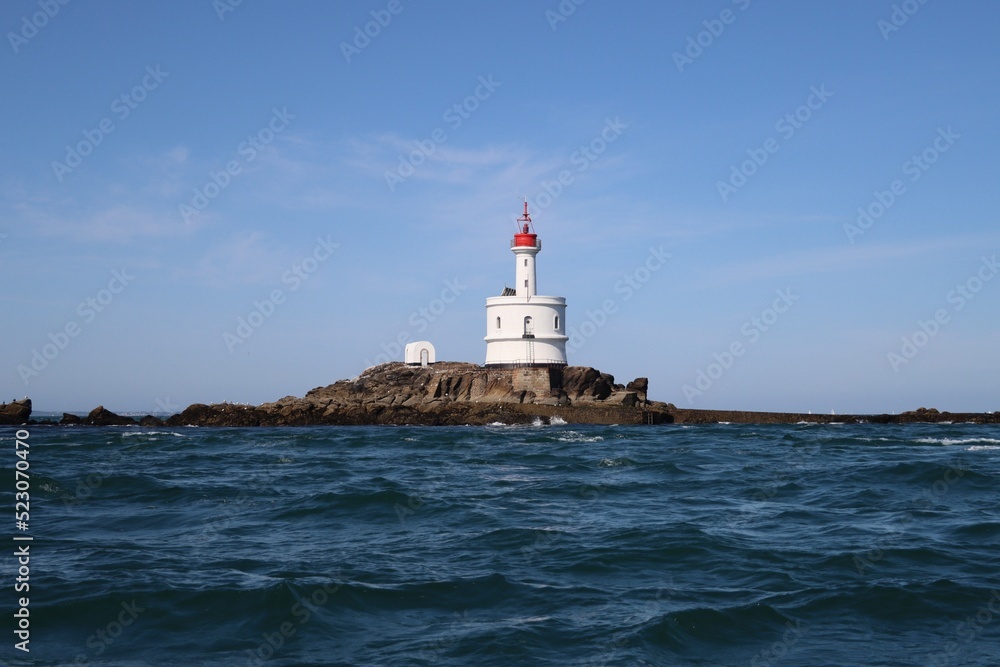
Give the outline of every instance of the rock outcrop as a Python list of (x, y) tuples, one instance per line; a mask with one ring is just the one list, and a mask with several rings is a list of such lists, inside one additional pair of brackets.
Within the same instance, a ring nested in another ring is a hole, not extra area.
[(647, 382), (643, 377), (627, 385), (615, 384), (614, 376), (586, 367), (523, 369), (491, 369), (467, 363), (443, 362), (424, 367), (393, 362), (370, 368), (356, 378), (313, 389), (301, 398), (290, 396), (258, 406), (195, 404), (166, 420), (166, 425), (235, 426), (260, 426), (338, 424), (343, 425), (384, 424), (453, 425), (501, 423), (528, 423), (557, 416), (571, 423), (663, 423), (671, 420), (664, 403), (648, 403), (645, 397)]
[(19, 425), (27, 423), (29, 421), (32, 409), (32, 404), (30, 399), (26, 398), (21, 400), (0, 405), (0, 425)]
[(135, 425), (136, 421), (131, 418), (118, 415), (106, 409), (102, 406), (99, 406), (91, 411), (86, 418), (83, 418), (82, 423), (87, 425), (96, 426), (118, 426)]
[(137, 425), (145, 427), (163, 426), (164, 421), (148, 414), (137, 421), (133, 418), (119, 415), (108, 410), (102, 406), (98, 406), (85, 417), (81, 417), (65, 412), (58, 424), (65, 426), (70, 425), (105, 426), (132, 426)]

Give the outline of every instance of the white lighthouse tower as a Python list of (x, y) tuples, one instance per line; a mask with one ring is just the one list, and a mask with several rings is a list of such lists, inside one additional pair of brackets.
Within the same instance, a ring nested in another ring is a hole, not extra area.
[(541, 242), (534, 232), (526, 200), (523, 215), (517, 219), (518, 231), (511, 242), (516, 264), (514, 289), (506, 286), (501, 296), (486, 298), (487, 326), (485, 340), (487, 344), (486, 367), (559, 367), (567, 365), (565, 323), (566, 299), (562, 297), (537, 295), (536, 278), (536, 255), (541, 251)]

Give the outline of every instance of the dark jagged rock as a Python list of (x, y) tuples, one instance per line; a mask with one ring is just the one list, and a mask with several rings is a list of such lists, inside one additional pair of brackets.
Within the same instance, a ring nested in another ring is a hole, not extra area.
[(86, 418), (84, 418), (83, 423), (94, 426), (115, 426), (136, 425), (135, 419), (118, 415), (112, 412), (107, 410), (102, 406), (99, 406), (91, 411)]
[(30, 399), (26, 398), (21, 400), (0, 405), (0, 425), (19, 425), (28, 423), (32, 410), (32, 404)]
[(648, 378), (644, 377), (640, 377), (630, 382), (624, 387), (627, 392), (635, 392), (638, 401), (643, 403), (647, 401), (648, 383)]
[(929, 408), (921, 407), (914, 411), (908, 411), (901, 414), (901, 416), (909, 418), (911, 417), (916, 418), (920, 418), (921, 421), (932, 421), (938, 418), (942, 413), (934, 408)]
[(146, 427), (159, 427), (164, 425), (164, 421), (157, 417), (150, 415), (146, 415), (139, 420), (139, 426)]
[(77, 425), (82, 423), (83, 419), (79, 416), (68, 413), (64, 413), (59, 423), (61, 425)]

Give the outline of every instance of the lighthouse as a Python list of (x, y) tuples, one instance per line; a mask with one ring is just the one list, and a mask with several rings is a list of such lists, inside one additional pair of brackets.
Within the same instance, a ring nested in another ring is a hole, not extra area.
[(567, 365), (565, 323), (566, 301), (564, 297), (538, 295), (536, 277), (536, 257), (541, 250), (541, 241), (535, 233), (525, 200), (523, 215), (516, 220), (518, 227), (510, 246), (515, 258), (515, 287), (505, 287), (501, 295), (486, 299), (486, 366), (495, 368), (562, 367)]

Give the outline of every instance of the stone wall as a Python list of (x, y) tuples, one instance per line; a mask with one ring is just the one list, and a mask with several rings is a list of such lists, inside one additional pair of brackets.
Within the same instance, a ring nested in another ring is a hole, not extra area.
[(561, 391), (561, 377), (553, 377), (561, 374), (551, 372), (555, 370), (547, 367), (527, 367), (513, 369), (513, 390), (518, 391), (529, 391), (539, 398), (547, 398), (553, 389)]

